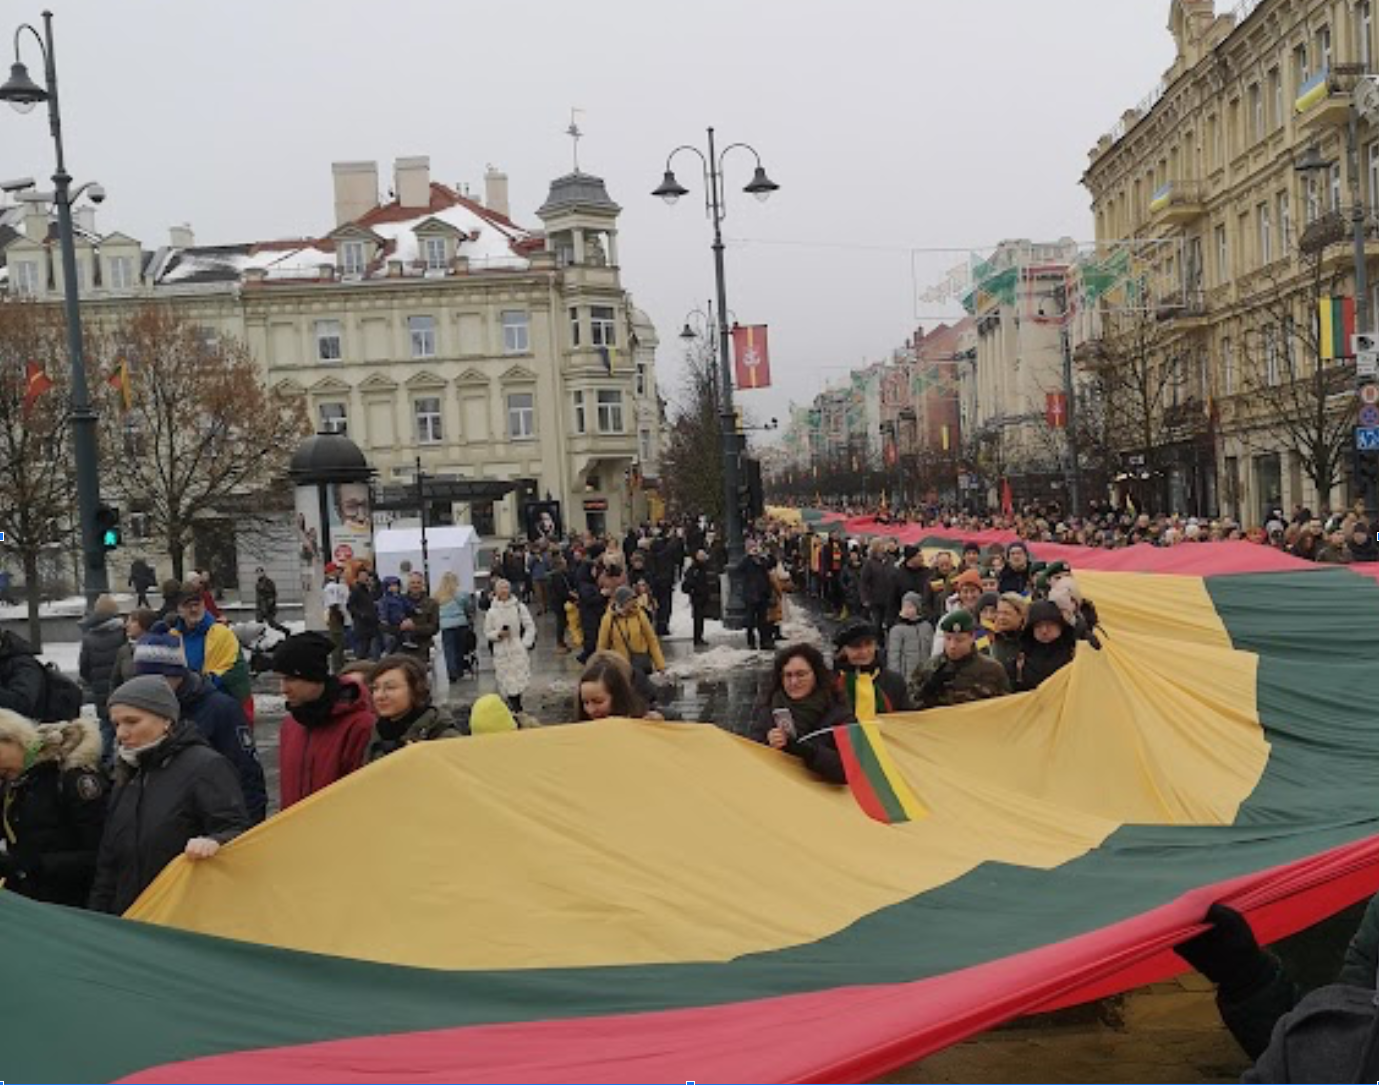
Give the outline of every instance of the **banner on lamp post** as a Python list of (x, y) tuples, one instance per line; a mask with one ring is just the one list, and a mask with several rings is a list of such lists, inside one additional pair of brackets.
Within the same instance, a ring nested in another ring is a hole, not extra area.
[(1067, 398), (1064, 392), (1048, 392), (1046, 396), (1046, 421), (1051, 428), (1059, 429), (1067, 427)]
[(752, 390), (769, 387), (771, 383), (767, 325), (737, 325), (732, 327), (732, 340), (735, 365), (735, 381), (739, 390)]

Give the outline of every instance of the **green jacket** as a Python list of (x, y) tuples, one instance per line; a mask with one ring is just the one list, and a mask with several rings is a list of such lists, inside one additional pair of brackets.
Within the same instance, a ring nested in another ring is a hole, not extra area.
[(414, 598), (411, 600), (415, 608), (411, 618), (415, 626), (411, 632), (411, 639), (416, 642), (419, 651), (430, 650), (432, 639), (440, 632), (440, 610), (438, 602), (432, 597), (426, 596), (419, 600)]
[(451, 719), (433, 705), (428, 707), (398, 735), (396, 726), (383, 719), (377, 720), (366, 752), (364, 762), (368, 764), (416, 742), (459, 737), (460, 733)]
[(911, 680), (911, 699), (918, 709), (925, 709), (971, 702), (1009, 694), (1012, 688), (1005, 668), (985, 654), (976, 650), (956, 663), (941, 655), (917, 669)]

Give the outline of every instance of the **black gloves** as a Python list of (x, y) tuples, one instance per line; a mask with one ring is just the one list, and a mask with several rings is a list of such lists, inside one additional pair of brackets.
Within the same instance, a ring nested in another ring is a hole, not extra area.
[(1210, 929), (1174, 947), (1176, 953), (1194, 968), (1225, 991), (1242, 992), (1263, 985), (1273, 978), (1279, 967), (1277, 961), (1260, 947), (1247, 922), (1237, 911), (1223, 904), (1215, 903), (1209, 908), (1206, 918), (1212, 925)]

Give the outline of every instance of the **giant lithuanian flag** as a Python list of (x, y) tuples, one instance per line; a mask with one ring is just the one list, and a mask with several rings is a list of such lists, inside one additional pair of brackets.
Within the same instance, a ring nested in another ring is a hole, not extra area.
[(194, 1082), (502, 1082), (865, 1081), (1007, 1018), (1101, 996), (1184, 969), (1169, 947), (1195, 932), (1212, 900), (1241, 908), (1265, 940), (1289, 933), (1379, 888), (1379, 726), (1371, 694), (1379, 648), (1379, 584), (1346, 568), (1180, 576), (1170, 566), (1225, 562), (1244, 551), (1227, 544), (1142, 553), (1160, 571), (1081, 573), (1106, 623), (1104, 651), (1087, 651), (1034, 694), (881, 721), (870, 735), (917, 800), (915, 817), (889, 825), (860, 809), (851, 791), (814, 781), (794, 760), (710, 726), (616, 721), (412, 747), (262, 825), (207, 864), (174, 864), (123, 920), (37, 906), (0, 893), (0, 1014), (6, 1080)]

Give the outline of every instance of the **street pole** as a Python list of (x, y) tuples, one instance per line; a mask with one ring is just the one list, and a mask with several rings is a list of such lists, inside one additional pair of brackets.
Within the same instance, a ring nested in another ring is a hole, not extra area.
[(1055, 291), (1060, 313), (1060, 344), (1065, 402), (1065, 415), (1064, 422), (1068, 451), (1067, 481), (1069, 500), (1069, 515), (1075, 517), (1081, 513), (1080, 475), (1080, 459), (1076, 425), (1075, 389), (1073, 376), (1070, 319), (1066, 287), (1060, 286)]
[[(40, 36), (30, 24), (22, 24), (16, 32), (16, 60), (6, 98), (23, 108), (42, 100), (47, 102), (51, 132), (56, 152), (56, 170), (53, 176), (64, 284), (64, 305), (70, 369), (69, 401), (84, 570), (83, 586), (89, 612), (98, 596), (108, 591), (105, 551), (95, 520), (100, 501), (97, 437), (97, 415), (92, 407), (87, 382), (79, 304), (79, 286), (71, 208), (71, 177), (66, 168), (61, 128), (56, 61), (51, 11), (43, 12), (44, 34)], [(26, 29), (38, 42), (44, 57), (45, 87), (39, 88), (30, 83), (18, 56), (18, 41)]]
[(423, 572), (427, 593), (431, 591), (429, 575), (429, 553), (427, 531), (427, 508), (424, 485), (424, 476), (421, 457), (417, 456), (415, 460), (415, 479), (420, 527), (420, 536), (423, 565)]
[[(1350, 193), (1354, 266), (1356, 331), (1370, 332), (1370, 323), (1366, 250), (1366, 231), (1365, 214), (1360, 192), (1360, 175), (1358, 130), (1359, 116), (1358, 111), (1352, 103), (1347, 128), (1347, 155), (1348, 183)], [(1379, 508), (1379, 491), (1375, 488), (1379, 481), (1373, 473), (1357, 470), (1356, 474), (1363, 482), (1363, 496), (1366, 518), (1371, 525)], [(1370, 457), (1372, 466), (1375, 453), (1359, 450), (1358, 445), (1355, 452), (1357, 469), (1363, 457)], [(1357, 387), (1368, 382), (1359, 377), (1357, 365)]]

